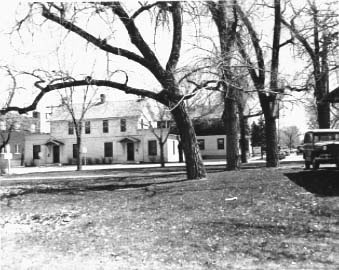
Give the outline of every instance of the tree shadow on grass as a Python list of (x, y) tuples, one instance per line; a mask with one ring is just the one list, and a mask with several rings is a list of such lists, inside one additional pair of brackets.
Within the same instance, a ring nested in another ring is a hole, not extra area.
[(339, 196), (339, 170), (331, 169), (326, 170), (310, 171), (302, 171), (294, 173), (286, 173), (285, 175), (292, 181), (306, 190), (310, 192), (319, 196)]
[(33, 187), (19, 187), (4, 193), (0, 194), (0, 201), (4, 199), (8, 199), (19, 196), (29, 194), (53, 194), (62, 193), (71, 195), (76, 194), (80, 192), (91, 191), (111, 191), (125, 189), (129, 189), (146, 188), (151, 186), (155, 184), (158, 185), (163, 185), (183, 182), (188, 180), (184, 179), (180, 179), (176, 180), (163, 181), (158, 183), (151, 182), (137, 183), (120, 183), (122, 182), (109, 183), (91, 184), (66, 186), (62, 185), (52, 185), (48, 186), (44, 185), (37, 185)]

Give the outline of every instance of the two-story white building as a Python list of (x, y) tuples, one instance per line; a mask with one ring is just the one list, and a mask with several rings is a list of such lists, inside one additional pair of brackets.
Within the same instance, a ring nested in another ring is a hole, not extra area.
[[(88, 110), (85, 115), (82, 128), (82, 152), (87, 164), (118, 163), (135, 162), (160, 162), (160, 146), (153, 132), (161, 132), (161, 129), (150, 130), (148, 125), (150, 117), (155, 114), (149, 112), (151, 106), (145, 106), (149, 101), (145, 100), (111, 101), (107, 101), (103, 98), (102, 102)], [(63, 106), (54, 108), (52, 113), (50, 125), (51, 129), (50, 134), (32, 134), (27, 136), (25, 142), (25, 165), (33, 165), (39, 163), (40, 165), (49, 164), (75, 164), (77, 144), (74, 126), (69, 113)], [(164, 148), (165, 162), (175, 162), (179, 160), (178, 151), (178, 143), (177, 136), (170, 134)], [(155, 123), (157, 119), (152, 119)]]

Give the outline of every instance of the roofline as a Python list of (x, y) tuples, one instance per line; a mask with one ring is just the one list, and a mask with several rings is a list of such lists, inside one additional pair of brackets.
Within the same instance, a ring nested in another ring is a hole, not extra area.
[[(115, 119), (119, 119), (132, 118), (136, 118), (141, 116), (139, 115), (131, 115), (129, 116), (119, 117), (115, 116), (111, 117), (110, 115), (110, 117), (94, 118), (86, 118), (86, 116), (83, 120), (83, 121), (90, 120), (98, 120)], [(72, 121), (72, 118), (67, 118), (65, 119), (58, 119), (52, 120), (54, 119), (49, 120), (49, 122), (68, 121)]]
[(328, 132), (326, 133), (331, 132), (339, 132), (339, 129), (314, 129), (312, 130), (308, 130), (304, 133), (316, 132), (314, 133), (323, 132)]

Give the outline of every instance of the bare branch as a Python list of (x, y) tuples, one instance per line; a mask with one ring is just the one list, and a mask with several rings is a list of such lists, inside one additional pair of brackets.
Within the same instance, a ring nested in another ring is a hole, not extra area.
[(44, 95), (54, 90), (67, 88), (70, 87), (87, 86), (89, 85), (104, 86), (117, 89), (122, 91), (128, 94), (133, 94), (148, 97), (157, 100), (162, 103), (165, 102), (159, 95), (151, 91), (147, 90), (130, 87), (124, 84), (106, 80), (95, 80), (93, 79), (89, 81), (86, 79), (84, 80), (66, 81), (61, 83), (49, 84), (44, 87), (40, 84), (44, 81), (37, 82), (36, 84), (41, 91), (35, 98), (33, 102), (29, 106), (25, 107), (21, 107), (11, 106), (4, 108), (0, 110), (0, 114), (5, 114), (10, 111), (16, 111), (21, 114), (31, 111), (36, 109), (38, 102), (42, 99)]
[(209, 65), (205, 65), (207, 66), (198, 67), (194, 69), (193, 69), (187, 73), (182, 77), (178, 80), (178, 84), (179, 84), (186, 79), (195, 73), (196, 73), (205, 69), (211, 68), (213, 66)]
[(263, 53), (260, 44), (258, 36), (252, 24), (248, 18), (239, 5), (235, 5), (237, 11), (240, 16), (241, 19), (244, 23), (248, 31), (255, 50), (257, 60), (258, 70), (258, 75), (257, 80), (261, 80), (259, 81), (264, 82), (265, 78), (265, 66)]
[(172, 71), (175, 69), (179, 59), (180, 55), (181, 46), (182, 34), (182, 21), (181, 10), (181, 6), (180, 2), (173, 2), (172, 5), (171, 12), (172, 10), (173, 26), (173, 30), (172, 47), (168, 62), (167, 61), (166, 67), (166, 71)]
[(259, 116), (263, 115), (263, 113), (264, 112), (260, 111), (259, 112), (247, 115), (242, 116), (246, 119)]
[(148, 69), (153, 70), (153, 63), (138, 55), (128, 50), (121, 48), (112, 46), (108, 44), (106, 40), (102, 40), (95, 37), (73, 23), (67, 20), (52, 13), (44, 6), (42, 6), (42, 16), (49, 20), (50, 20), (62, 26), (72, 32), (80, 36), (89, 42), (103, 50), (107, 52), (111, 53), (115, 55), (121, 56), (136, 62)]
[(141, 6), (138, 10), (134, 12), (134, 13), (130, 18), (131, 20), (135, 20), (137, 17), (138, 16), (143, 12), (149, 10), (155, 6), (156, 6), (161, 2), (157, 2), (150, 4)]
[(135, 24), (134, 20), (131, 20), (127, 13), (123, 8), (119, 2), (112, 2), (114, 3), (106, 2), (100, 3), (105, 6), (111, 7), (112, 11), (118, 16), (128, 32), (131, 41), (138, 49), (144, 57), (142, 60), (147, 62), (147, 65), (143, 65), (150, 70), (159, 81), (163, 81), (166, 77), (165, 72), (154, 53), (150, 48), (141, 35), (138, 29)]
[(300, 33), (295, 27), (293, 23), (289, 24), (284, 18), (281, 18), (281, 21), (302, 44), (303, 45), (310, 56), (312, 60), (315, 60), (315, 53), (313, 49), (312, 49), (310, 45), (307, 41)]
[(289, 39), (279, 45), (280, 49), (281, 48), (286, 45), (291, 44), (295, 45), (294, 44), (294, 38), (293, 37)]

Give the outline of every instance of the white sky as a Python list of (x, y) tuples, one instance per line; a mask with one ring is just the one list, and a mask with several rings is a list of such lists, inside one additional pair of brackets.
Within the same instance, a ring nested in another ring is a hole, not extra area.
[[(96, 74), (92, 76), (98, 79), (105, 75), (106, 63), (106, 54), (85, 43), (82, 39), (73, 34), (68, 35), (67, 39), (63, 40), (67, 31), (53, 23), (41, 26), (41, 32), (37, 27), (33, 29), (34, 37), (26, 31), (21, 32), (26, 33), (21, 40), (16, 36), (11, 36), (7, 34), (14, 24), (14, 20), (17, 9), (18, 2), (14, 1), (5, 1), (2, 5), (2, 10), (0, 16), (0, 42), (1, 46), (0, 55), (0, 64), (13, 66), (20, 70), (31, 70), (35, 68), (44, 68), (48, 70), (56, 70), (60, 69), (67, 70), (71, 72), (79, 77), (88, 75), (92, 73), (94, 66)], [(111, 56), (110, 69), (120, 69), (123, 65), (123, 69), (129, 71), (129, 82), (131, 86), (135, 86), (147, 89), (159, 89), (159, 84), (149, 72), (125, 59)], [(286, 108), (281, 111), (281, 118), (279, 122), (280, 127), (294, 125), (298, 126), (301, 131), (306, 129), (305, 113), (302, 106), (292, 106), (285, 104)], [(284, 48), (281, 52), (280, 60), (281, 64), (280, 72), (285, 76), (292, 76), (302, 67), (301, 62), (291, 58), (291, 52)], [(162, 64), (165, 65), (169, 54), (169, 47), (171, 44), (171, 35), (165, 32), (157, 37), (157, 55), (161, 57)], [(181, 61), (186, 62), (195, 56), (193, 51), (189, 49), (188, 42), (193, 43), (192, 38), (192, 29), (184, 28), (184, 43), (182, 53)], [(125, 31), (121, 27), (117, 27), (115, 35), (110, 41), (113, 45), (125, 48), (132, 49), (131, 45), (126, 45), (127, 35)], [(28, 90), (22, 91), (16, 98), (15, 103), (27, 105), (32, 97), (33, 81), (26, 80), (25, 85)], [(150, 44), (153, 40), (153, 33), (145, 22), (147, 15), (140, 18), (137, 22), (141, 32)], [(130, 95), (125, 95), (120, 91), (109, 91), (108, 95), (108, 99), (130, 99), (135, 97)], [(87, 30), (95, 32), (103, 29), (97, 22), (87, 24)], [(58, 95), (54, 94), (48, 94), (44, 99), (44, 104), (54, 103)], [(273, 24), (264, 19), (261, 25), (266, 32), (272, 32), (271, 28)], [(211, 34), (215, 29), (211, 28), (212, 23), (207, 21), (203, 23), (206, 33)], [(8, 80), (3, 79), (4, 74), (0, 74), (0, 86), (2, 89), (8, 86)], [(60, 48), (57, 54), (55, 47), (60, 44)], [(123, 77), (117, 74), (115, 78), (120, 77), (123, 82)], [(101, 31), (101, 35), (105, 35), (105, 32)], [(108, 31), (106, 36), (102, 36), (101, 38), (107, 37)], [(21, 43), (23, 39), (26, 43)], [(26, 6), (23, 4), (22, 9)]]

